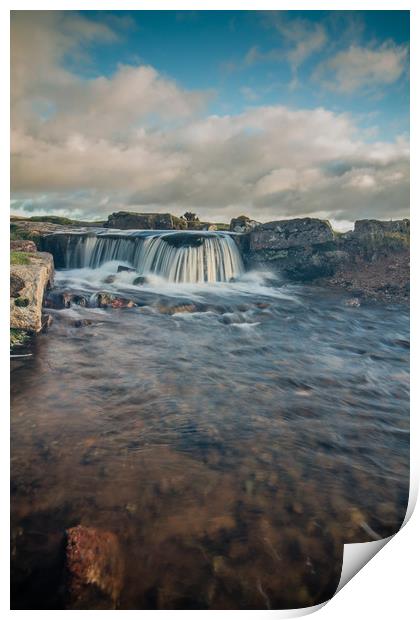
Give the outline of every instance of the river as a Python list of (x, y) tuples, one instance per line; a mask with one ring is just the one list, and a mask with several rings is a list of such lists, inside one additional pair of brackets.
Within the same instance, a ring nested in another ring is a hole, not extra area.
[[(80, 523), (117, 533), (125, 563), (124, 586), (119, 603), (120, 609), (245, 609), (302, 607), (322, 602), (333, 594), (340, 578), (343, 543), (366, 541), (395, 534), (404, 519), (409, 490), (409, 318), (406, 306), (366, 303), (353, 308), (345, 295), (315, 287), (286, 285), (268, 273), (242, 271), (222, 282), (170, 282), (157, 273), (141, 286), (133, 286), (133, 272), (116, 272), (120, 261), (106, 260), (95, 265), (57, 271), (49, 311), (54, 321), (48, 332), (40, 335), (24, 350), (30, 357), (12, 359), (12, 444), (12, 608), (48, 609), (62, 607), (63, 538), (65, 529)], [(132, 299), (137, 305), (130, 308), (96, 308), (96, 293), (105, 290)], [(79, 296), (62, 308), (54, 301), (65, 291)]]

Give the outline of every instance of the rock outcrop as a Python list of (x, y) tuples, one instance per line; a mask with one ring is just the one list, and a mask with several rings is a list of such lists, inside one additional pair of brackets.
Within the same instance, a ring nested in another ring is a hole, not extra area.
[(238, 242), (244, 253), (246, 262), (249, 267), (267, 267), (281, 274), (285, 279), (302, 282), (311, 282), (343, 288), (353, 293), (390, 301), (403, 301), (409, 298), (409, 220), (392, 221), (366, 220), (356, 221), (354, 230), (344, 234), (334, 233), (328, 221), (310, 218), (279, 221), (260, 225), (241, 237)]
[(252, 265), (267, 265), (271, 268), (282, 273), (287, 279), (303, 281), (307, 281), (333, 273), (335, 265), (345, 258), (343, 253), (339, 251), (334, 242), (334, 233), (328, 221), (310, 218), (276, 221), (259, 225), (246, 235), (248, 237), (247, 262)]
[(48, 234), (59, 232), (80, 230), (80, 226), (56, 224), (49, 222), (36, 222), (28, 220), (13, 220), (10, 225), (11, 243), (18, 241), (27, 240), (33, 241), (39, 250), (39, 241)]
[(181, 218), (176, 217), (169, 213), (140, 213), (120, 211), (112, 214), (108, 216), (108, 220), (104, 225), (104, 227), (125, 230), (134, 229), (138, 230), (142, 229), (163, 230), (178, 230), (187, 228), (187, 222)]
[(32, 254), (25, 254), (27, 264), (12, 264), (10, 270), (11, 293), (10, 306), (10, 327), (16, 329), (37, 333), (43, 328), (42, 307), (45, 290), (52, 283), (54, 272), (54, 266), (52, 254), (37, 252)]
[(32, 240), (11, 240), (10, 245), (10, 251), (27, 252), (36, 252), (37, 248), (35, 242)]
[(255, 227), (261, 225), (257, 221), (253, 220), (246, 216), (239, 216), (239, 217), (231, 219), (230, 226), (229, 228), (231, 232), (241, 233), (245, 233), (249, 232), (255, 228)]
[(410, 219), (384, 221), (368, 219), (363, 220), (359, 220), (355, 222), (354, 231), (354, 236), (384, 236), (388, 234), (397, 233), (405, 235), (409, 235), (410, 231)]
[(66, 561), (66, 605), (67, 609), (113, 609), (117, 607), (123, 584), (124, 566), (117, 536), (111, 532), (79, 525), (67, 530)]
[(327, 221), (310, 218), (304, 218), (302, 219), (296, 219), (270, 222), (256, 226), (250, 234), (250, 249), (254, 252), (278, 250), (285, 250), (294, 247), (307, 247), (325, 243), (333, 240), (334, 236), (330, 223)]

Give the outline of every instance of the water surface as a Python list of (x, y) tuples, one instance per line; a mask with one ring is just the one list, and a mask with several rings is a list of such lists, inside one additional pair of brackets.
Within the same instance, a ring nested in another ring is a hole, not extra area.
[(100, 268), (58, 272), (55, 292), (72, 291), (85, 296), (93, 306), (97, 290), (116, 291), (137, 301), (138, 307), (116, 309), (78, 306), (49, 310), (55, 322), (29, 349), (33, 356), (12, 361), (12, 608), (59, 608), (62, 604), (63, 530), (79, 523), (114, 531), (120, 539), (126, 568), (120, 608), (180, 608), (241, 609), (298, 607), (316, 604), (332, 596), (340, 578), (343, 543), (362, 542), (396, 533), (404, 518), (408, 493), (409, 420), (408, 415), (408, 313), (405, 307), (362, 304), (361, 308), (347, 306), (344, 296), (315, 288), (285, 287), (258, 274), (247, 274), (235, 284), (171, 285), (156, 277), (142, 287), (132, 285), (133, 273), (120, 273), (113, 284), (102, 284), (106, 274), (117, 271), (109, 262)]

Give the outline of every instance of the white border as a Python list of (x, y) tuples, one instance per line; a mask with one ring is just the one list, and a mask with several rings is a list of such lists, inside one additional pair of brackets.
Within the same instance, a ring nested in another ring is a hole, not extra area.
[[(1, 5), (0, 21), (1, 33), (0, 41), (3, 63), (3, 84), (9, 85), (9, 10), (16, 10), (192, 10), (407, 10), (411, 11), (411, 81), (411, 169), (418, 172), (411, 175), (412, 275), (411, 314), (412, 318), (411, 411), (411, 505), (415, 502), (418, 489), (420, 451), (418, 422), (419, 400), (419, 382), (412, 379), (420, 376), (417, 356), (418, 338), (418, 327), (413, 318), (419, 315), (418, 264), (419, 235), (417, 211), (420, 207), (419, 184), (420, 163), (418, 153), (419, 122), (413, 111), (420, 110), (418, 79), (419, 28), (417, 7), (414, 2), (342, 1), (296, 2), (241, 0), (151, 0), (147, 1), (125, 0), (86, 0), (77, 3), (66, 1), (5, 1)], [(419, 530), (420, 517), (418, 508), (410, 521), (372, 561), (337, 595), (317, 613), (320, 619), (339, 618), (345, 620), (352, 617), (411, 618), (417, 608)], [(44, 615), (79, 614), (78, 618), (104, 612), (9, 611), (9, 426), (8, 419), (9, 401), (8, 372), (9, 364), (8, 305), (5, 301), (8, 285), (8, 267), (9, 181), (10, 177), (9, 158), (9, 98), (3, 93), (0, 120), (2, 129), (1, 168), (2, 177), (1, 242), (2, 261), (1, 266), (3, 296), (1, 330), (3, 348), (1, 362), (2, 392), (4, 405), (0, 414), (2, 448), (1, 452), (2, 498), (0, 551), (1, 563), (1, 605), (3, 610), (16, 616)], [(142, 618), (157, 618), (169, 613), (175, 618), (194, 617), (204, 614), (208, 617), (216, 613), (219, 619), (239, 614), (254, 618), (282, 617), (296, 615), (275, 611), (170, 611), (141, 611), (117, 612), (128, 614), (141, 614)]]

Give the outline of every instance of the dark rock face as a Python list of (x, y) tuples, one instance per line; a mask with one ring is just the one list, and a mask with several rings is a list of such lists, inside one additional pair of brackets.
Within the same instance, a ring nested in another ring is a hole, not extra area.
[(122, 265), (119, 265), (117, 269), (117, 273), (126, 272), (134, 272), (137, 271), (133, 268)]
[(25, 283), (23, 279), (19, 276), (17, 274), (11, 273), (10, 276), (10, 297), (17, 298), (19, 297), (19, 294), (21, 290), (25, 287)]
[(10, 248), (12, 251), (31, 252), (36, 252), (37, 248), (35, 242), (31, 240), (11, 240), (10, 243)]
[(388, 233), (398, 233), (406, 235), (409, 235), (410, 231), (410, 220), (406, 219), (393, 221), (367, 220), (359, 220), (355, 222), (354, 231), (354, 235), (359, 236), (371, 235), (376, 236), (382, 236)]
[(238, 233), (244, 233), (249, 232), (260, 224), (256, 221), (251, 219), (246, 216), (241, 216), (232, 219), (230, 223), (230, 231)]
[(279, 250), (295, 247), (306, 247), (328, 242), (333, 240), (334, 236), (331, 226), (329, 222), (317, 219), (309, 218), (297, 219), (271, 222), (257, 226), (250, 234), (250, 251)]
[(79, 525), (67, 530), (66, 562), (67, 576), (66, 592), (67, 596), (67, 609), (116, 609), (122, 588), (124, 568), (118, 541), (116, 535), (110, 532)]
[(243, 240), (241, 244), (249, 258), (247, 262), (251, 265), (265, 265), (283, 274), (287, 279), (301, 281), (309, 281), (322, 276), (332, 275), (336, 265), (346, 258), (345, 253), (339, 251), (334, 242), (334, 234), (329, 222), (317, 219), (305, 218), (271, 222), (257, 226), (247, 235), (249, 246), (248, 251)]
[(238, 236), (237, 241), (244, 254), (245, 261), (248, 267), (263, 266), (278, 272), (287, 280), (303, 282), (315, 282), (319, 284), (343, 288), (357, 295), (370, 297), (387, 301), (406, 301), (409, 297), (409, 220), (392, 221), (362, 220), (355, 223), (354, 231), (343, 234), (334, 234), (329, 223), (318, 219), (305, 218), (262, 224), (246, 234)]
[(121, 211), (112, 214), (108, 216), (108, 220), (104, 225), (105, 227), (125, 230), (134, 229), (140, 230), (142, 229), (165, 230), (187, 229), (187, 221), (167, 213), (138, 213)]

